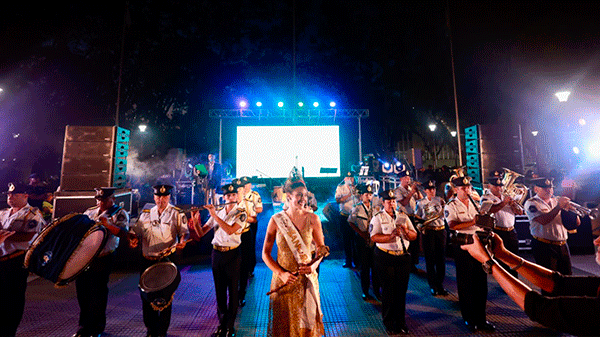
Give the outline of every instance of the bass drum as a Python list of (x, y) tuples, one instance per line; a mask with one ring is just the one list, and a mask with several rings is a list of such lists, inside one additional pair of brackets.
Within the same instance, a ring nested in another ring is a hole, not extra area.
[(93, 260), (100, 252), (104, 246), (108, 237), (105, 229), (101, 224), (94, 221), (84, 214), (70, 214), (52, 222), (42, 230), (30, 246), (25, 257), (24, 266), (34, 273), (55, 283), (56, 286), (63, 286), (75, 280), (79, 274), (87, 269)]
[(170, 305), (172, 302), (174, 294), (181, 280), (181, 275), (175, 264), (171, 262), (159, 262), (147, 268), (140, 277), (139, 284), (139, 288), (143, 299), (151, 304), (152, 308), (157, 311), (161, 311)]

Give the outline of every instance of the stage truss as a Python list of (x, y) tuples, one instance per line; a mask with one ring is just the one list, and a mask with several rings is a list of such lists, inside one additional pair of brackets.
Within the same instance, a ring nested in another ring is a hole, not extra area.
[(358, 150), (359, 154), (358, 159), (362, 161), (362, 140), (361, 119), (369, 117), (369, 109), (321, 109), (317, 108), (311, 109), (288, 109), (284, 108), (272, 109), (262, 109), (209, 109), (209, 118), (219, 119), (219, 154), (218, 158), (220, 163), (222, 156), (222, 123), (224, 119), (288, 119), (292, 120), (315, 119), (333, 119), (344, 118), (342, 119), (356, 118), (358, 123)]

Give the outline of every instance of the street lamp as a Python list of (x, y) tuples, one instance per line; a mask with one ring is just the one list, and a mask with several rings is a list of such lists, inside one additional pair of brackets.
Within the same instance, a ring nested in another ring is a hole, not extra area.
[(437, 126), (436, 124), (429, 124), (428, 126), (430, 130), (430, 131), (434, 132), (436, 130)]
[(140, 131), (141, 133), (142, 131), (142, 133), (146, 131), (147, 127), (148, 126), (144, 124), (140, 124), (138, 127)]
[(457, 136), (457, 132), (456, 131), (452, 131), (450, 132), (452, 137), (456, 137)]
[[(434, 163), (436, 169), (438, 167), (437, 162), (437, 147), (435, 133), (433, 138), (434, 146)], [(433, 123), (431, 124), (428, 125), (428, 126), (431, 132), (435, 132), (437, 125)]]
[(558, 98), (559, 102), (565, 102), (569, 99), (568, 98), (571, 93), (570, 91), (563, 91), (555, 93), (555, 96)]

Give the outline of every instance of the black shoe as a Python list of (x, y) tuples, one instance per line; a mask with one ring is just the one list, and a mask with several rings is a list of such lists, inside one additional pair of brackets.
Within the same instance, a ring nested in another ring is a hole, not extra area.
[(227, 331), (227, 329), (221, 327), (217, 327), (219, 328), (210, 336), (213, 337), (226, 337)]
[(485, 321), (484, 323), (478, 325), (478, 329), (483, 331), (492, 332), (496, 330), (495, 326), (491, 323), (489, 321)]
[(241, 299), (240, 301), (239, 299), (239, 307), (244, 307), (246, 303), (246, 300), (245, 299)]
[(403, 334), (408, 334), (409, 332), (409, 331), (408, 327), (404, 324), (405, 325), (400, 326), (397, 330), (398, 333)]
[(437, 291), (439, 295), (444, 296), (450, 295), (449, 294), (449, 292), (445, 289), (442, 287), (440, 287)]
[(441, 295), (439, 291), (433, 288), (430, 288), (430, 291), (433, 296), (437, 296)]
[(371, 301), (375, 300), (375, 298), (368, 294), (363, 293), (361, 296), (364, 301)]
[(232, 328), (227, 331), (226, 337), (236, 337), (237, 335), (235, 329)]
[(475, 332), (479, 330), (479, 327), (477, 325), (470, 323), (472, 322), (465, 321), (464, 322), (467, 327), (471, 332)]

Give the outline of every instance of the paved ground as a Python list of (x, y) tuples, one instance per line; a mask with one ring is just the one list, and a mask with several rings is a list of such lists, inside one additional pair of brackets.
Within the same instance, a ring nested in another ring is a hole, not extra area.
[[(386, 336), (380, 317), (380, 303), (365, 303), (360, 297), (359, 280), (355, 271), (341, 268), (342, 260), (328, 259), (322, 265), (320, 279), (325, 328), (327, 336)], [(173, 313), (169, 336), (209, 336), (217, 325), (213, 280), (208, 260), (204, 259), (197, 264), (182, 266), (182, 281), (175, 296)], [(77, 330), (78, 308), (74, 284), (57, 290), (47, 279), (35, 278), (29, 282), (25, 314), (18, 332), (17, 336), (69, 336)], [(407, 321), (411, 334), (421, 336), (445, 335), (450, 336), (466, 335), (469, 331), (462, 325), (456, 294), (455, 272), (453, 262), (449, 259), (446, 286), (452, 293), (448, 296), (435, 298), (429, 295), (427, 283), (422, 275), (412, 273), (407, 298)], [(123, 337), (145, 336), (145, 328), (142, 321), (141, 304), (137, 287), (139, 277), (136, 271), (119, 270), (111, 276), (107, 328), (104, 336)], [(488, 336), (561, 336), (563, 335), (532, 322), (524, 314), (502, 291), (494, 281), (489, 279), (488, 317), (497, 327), (497, 332)], [(268, 290), (271, 274), (264, 264), (259, 264), (249, 287), (246, 306), (239, 311), (237, 322), (239, 336), (266, 336), (268, 298), (265, 294)], [(591, 256), (574, 256), (577, 274), (599, 271)]]

